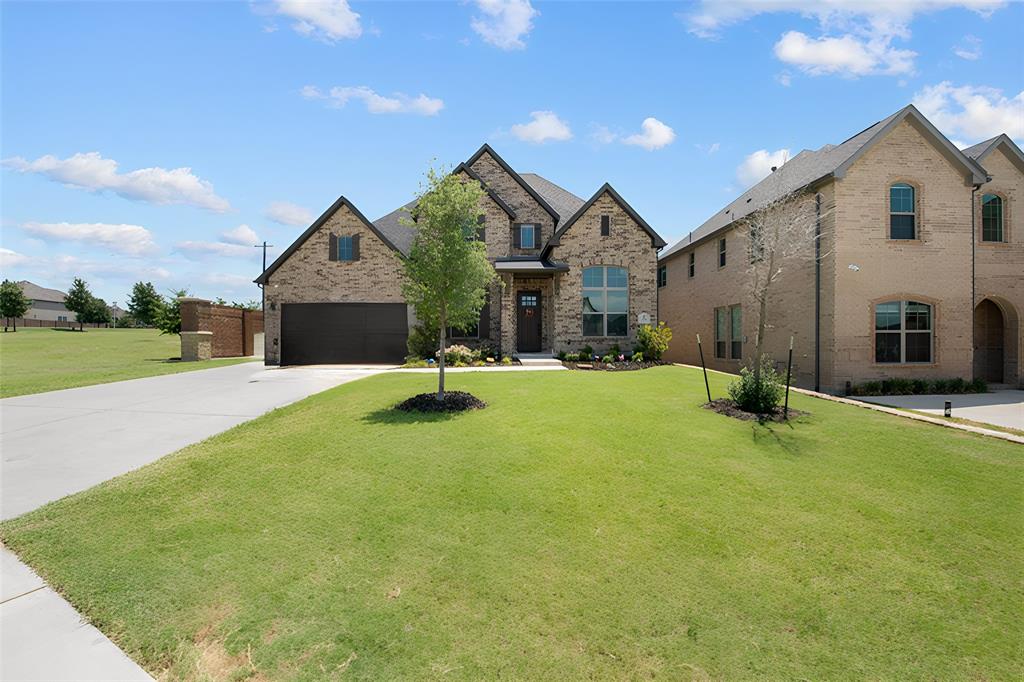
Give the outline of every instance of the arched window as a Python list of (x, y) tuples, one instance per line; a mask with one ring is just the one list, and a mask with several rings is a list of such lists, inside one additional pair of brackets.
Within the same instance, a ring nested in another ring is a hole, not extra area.
[(916, 239), (916, 217), (915, 188), (905, 183), (896, 183), (890, 187), (890, 239)]
[(588, 267), (583, 270), (583, 336), (626, 336), (628, 327), (628, 273), (626, 268), (606, 266)]
[(989, 194), (985, 194), (982, 198), (982, 241), (989, 242), (1004, 242), (1003, 216), (1003, 199), (999, 195)]
[(933, 310), (930, 304), (912, 301), (887, 301), (875, 305), (875, 363), (928, 363), (932, 362), (933, 336)]

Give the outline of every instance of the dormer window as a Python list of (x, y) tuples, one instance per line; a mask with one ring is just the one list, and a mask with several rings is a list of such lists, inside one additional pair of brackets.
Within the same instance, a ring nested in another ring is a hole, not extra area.
[(897, 240), (912, 240), (916, 238), (916, 219), (915, 188), (905, 183), (896, 183), (890, 187), (890, 239)]

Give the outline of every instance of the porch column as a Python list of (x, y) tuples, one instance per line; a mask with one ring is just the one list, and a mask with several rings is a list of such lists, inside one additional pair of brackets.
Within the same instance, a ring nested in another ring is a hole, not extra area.
[(511, 355), (516, 352), (515, 331), (515, 305), (514, 276), (510, 274), (500, 274), (503, 285), (500, 300), (500, 322), (501, 334), (499, 351), (504, 355)]

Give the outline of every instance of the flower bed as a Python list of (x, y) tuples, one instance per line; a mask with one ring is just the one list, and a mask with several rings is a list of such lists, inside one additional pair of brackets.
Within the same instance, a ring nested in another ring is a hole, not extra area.
[[(787, 421), (783, 406), (776, 406), (771, 413), (759, 413), (751, 412), (741, 409), (733, 399), (716, 399), (706, 404), (702, 407), (727, 416), (746, 421), (756, 421), (763, 423), (768, 421), (781, 423)], [(809, 414), (789, 407), (788, 414), (790, 419)]]
[(652, 367), (670, 364), (662, 361), (644, 361), (636, 362), (631, 360), (627, 360), (607, 362), (601, 360), (595, 361), (569, 361), (563, 360), (562, 363), (566, 368), (575, 370), (618, 371), (628, 371), (646, 369)]

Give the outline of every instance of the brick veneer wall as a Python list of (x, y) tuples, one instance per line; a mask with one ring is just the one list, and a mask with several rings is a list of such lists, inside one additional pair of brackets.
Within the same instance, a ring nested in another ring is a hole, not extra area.
[(263, 311), (244, 310), (230, 306), (213, 304), (209, 301), (189, 297), (182, 299), (180, 308), (182, 332), (211, 332), (213, 337), (210, 341), (212, 357), (233, 357), (253, 355), (253, 336), (263, 331)]
[[(281, 305), (289, 303), (344, 302), (405, 303), (401, 288), (405, 277), (400, 256), (382, 241), (345, 204), (271, 274), (265, 287), (266, 305), (265, 362), (269, 364), (280, 364), (280, 323)], [(329, 261), (329, 237), (332, 233), (336, 235), (360, 235), (360, 258), (356, 261)]]
[[(550, 214), (510, 175), (499, 165), (489, 153), (485, 152), (472, 164), (472, 170), (516, 212), (516, 223), (533, 223), (539, 225), (540, 237), (537, 242), (538, 248), (527, 250), (512, 248), (511, 230), (512, 226), (505, 213), (507, 230), (504, 236), (495, 233), (496, 243), (495, 254), (500, 256), (517, 255), (539, 255), (542, 247), (553, 235), (555, 227), (554, 221)], [(490, 247), (487, 252), (492, 253)]]
[[(576, 352), (584, 345), (590, 345), (598, 352), (603, 352), (616, 343), (626, 352), (635, 345), (638, 314), (647, 313), (653, 321), (657, 318), (657, 291), (656, 282), (657, 254), (650, 237), (609, 194), (605, 192), (560, 238), (560, 245), (553, 248), (551, 260), (569, 265), (569, 271), (555, 275), (553, 283), (554, 316), (552, 345), (555, 352)], [(627, 337), (584, 337), (582, 333), (582, 277), (584, 268), (598, 265), (626, 267), (629, 276), (628, 333)], [(600, 236), (601, 215), (610, 215), (610, 235)]]

